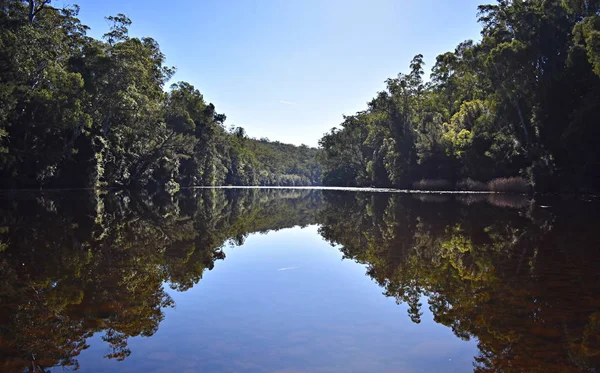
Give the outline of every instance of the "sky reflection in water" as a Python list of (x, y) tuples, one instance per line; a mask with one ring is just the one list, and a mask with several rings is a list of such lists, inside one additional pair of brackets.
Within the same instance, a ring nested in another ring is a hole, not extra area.
[(0, 371), (21, 371), (33, 368), (57, 371), (79, 367), (82, 372), (193, 372), (200, 371), (217, 372), (597, 372), (600, 353), (600, 300), (597, 203), (593, 201), (557, 200), (530, 201), (519, 197), (414, 195), (330, 190), (207, 189), (184, 192), (174, 199), (158, 196), (17, 193), (3, 195), (0, 201), (2, 211), (0, 265), (2, 269)]
[[(398, 306), (393, 300), (382, 296), (381, 288), (365, 275), (365, 267), (350, 260), (342, 260), (341, 253), (322, 240), (315, 225), (302, 229), (298, 227), (262, 235), (250, 235), (243, 246), (225, 249), (227, 257), (202, 279), (201, 284), (186, 292), (171, 294), (177, 305), (176, 309), (168, 310), (158, 332), (151, 339), (134, 339), (129, 346), (134, 352), (130, 358), (120, 363), (101, 358), (106, 347), (100, 344), (81, 355), (99, 371), (133, 371), (284, 372), (432, 372), (436, 371), (459, 372), (470, 371), (476, 350), (476, 343), (457, 340), (449, 329), (433, 322), (431, 313), (425, 308), (424, 322), (418, 325), (405, 316), (406, 306)], [(285, 271), (277, 270), (285, 267), (296, 269)]]

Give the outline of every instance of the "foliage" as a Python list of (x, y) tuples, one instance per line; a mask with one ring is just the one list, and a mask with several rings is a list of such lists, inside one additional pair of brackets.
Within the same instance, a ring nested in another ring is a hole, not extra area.
[[(0, 188), (42, 187), (115, 187), (127, 189), (149, 188), (176, 191), (179, 185), (312, 185), (320, 182), (320, 168), (315, 162), (316, 150), (275, 143), (247, 148), (243, 129), (239, 128), (230, 133), (224, 128), (225, 115), (217, 113), (213, 105), (205, 102), (201, 93), (188, 83), (175, 83), (167, 93), (163, 88), (173, 75), (174, 69), (165, 65), (166, 58), (155, 40), (149, 37), (133, 38), (127, 33), (132, 21), (123, 14), (107, 17), (111, 25), (103, 40), (96, 40), (85, 35), (88, 28), (77, 19), (78, 7), (60, 9), (51, 6), (51, 0), (2, 0), (0, 8)], [(286, 158), (281, 167), (277, 166), (279, 156)]]
[(365, 110), (344, 118), (340, 129), (334, 129), (323, 137), (320, 144), (323, 150), (323, 181), (327, 185), (378, 186), (410, 187), (412, 183), (422, 179), (445, 179), (453, 183), (468, 178), (485, 181), (500, 178), (524, 176), (537, 192), (558, 191), (594, 191), (600, 184), (600, 154), (596, 142), (600, 134), (597, 119), (600, 109), (600, 3), (596, 1), (548, 1), (544, 0), (522, 1), (499, 0), (494, 4), (478, 7), (482, 38), (480, 42), (466, 41), (458, 45), (454, 52), (447, 52), (437, 57), (428, 82), (423, 82), (423, 57), (419, 55), (411, 62), (408, 73), (386, 81), (386, 89), (378, 93)]
[(298, 147), (293, 145), (281, 143), (277, 141), (272, 142), (265, 139), (249, 139), (246, 146), (254, 155), (258, 163), (259, 175), (258, 185), (265, 185), (296, 186), (320, 185), (321, 181), (321, 167), (318, 161), (318, 153), (316, 149), (303, 145)]
[(514, 177), (510, 178), (500, 178), (492, 180), (488, 183), (488, 187), (490, 191), (499, 192), (508, 192), (526, 194), (530, 191), (530, 187), (526, 181), (522, 178), (518, 177)]
[(423, 179), (419, 181), (412, 184), (413, 189), (418, 190), (441, 191), (445, 191), (452, 190), (452, 185), (449, 181), (445, 180), (427, 180)]
[(489, 186), (482, 182), (473, 180), (469, 178), (466, 179), (462, 180), (461, 180), (456, 184), (456, 188), (457, 190), (468, 191), (487, 191)]

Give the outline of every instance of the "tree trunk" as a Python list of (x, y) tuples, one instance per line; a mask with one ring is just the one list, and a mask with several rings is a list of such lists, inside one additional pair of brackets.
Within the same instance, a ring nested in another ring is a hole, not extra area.
[(110, 121), (112, 113), (112, 112), (113, 111), (109, 110), (106, 115), (105, 119), (103, 123), (102, 133), (105, 138), (108, 138), (109, 128), (110, 130)]
[[(526, 149), (529, 154), (530, 142), (528, 127), (520, 107), (518, 100), (510, 90), (506, 88), (505, 84), (501, 80), (501, 86), (512, 103), (515, 107), (517, 111), (522, 129), (525, 137), (526, 145)], [(500, 79), (502, 78), (497, 66), (494, 62), (493, 65), (497, 75)]]
[(51, 1), (49, 0), (39, 0), (37, 4), (35, 0), (29, 0), (29, 10), (28, 19), (29, 23), (33, 23), (36, 15)]
[(530, 143), (530, 140), (529, 135), (528, 126), (526, 123), (524, 118), (517, 98), (513, 98), (513, 103), (516, 107), (521, 124), (525, 136), (526, 144), (526, 148), (529, 152)]
[(29, 14), (28, 19), (29, 23), (33, 23), (33, 22), (35, 15), (35, 0), (29, 0)]

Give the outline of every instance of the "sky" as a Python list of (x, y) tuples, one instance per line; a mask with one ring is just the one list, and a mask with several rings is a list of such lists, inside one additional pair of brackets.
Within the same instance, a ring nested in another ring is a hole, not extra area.
[(228, 115), (226, 125), (243, 126), (250, 137), (262, 138), (300, 145), (317, 146), (322, 135), (341, 123), (343, 117), (365, 109), (367, 102), (385, 87), (385, 80), (407, 70), (413, 55), (424, 54), (427, 70), (431, 68), (437, 55), (454, 49), (459, 42), (469, 39), (478, 40), (480, 28), (477, 22), (477, 5), (491, 0), (176, 0), (53, 0), (53, 6), (77, 4), (81, 7), (79, 19), (91, 28), (89, 36), (100, 37), (110, 28), (105, 16), (125, 13), (133, 22), (129, 35), (135, 37), (150, 36), (159, 43), (169, 66), (175, 66), (178, 71), (171, 82), (187, 81), (201, 91), (205, 100), (214, 104), (218, 112)]

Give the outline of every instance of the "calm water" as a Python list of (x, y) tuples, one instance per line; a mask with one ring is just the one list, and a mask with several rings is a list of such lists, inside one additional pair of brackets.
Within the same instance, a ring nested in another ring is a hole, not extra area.
[(277, 189), (204, 189), (184, 192), (175, 198), (120, 194), (93, 195), (82, 192), (0, 193), (0, 372), (79, 370), (83, 372), (501, 372), (596, 372), (600, 371), (600, 202), (570, 199), (530, 201), (520, 197), (476, 195), (416, 195), (346, 191)]

